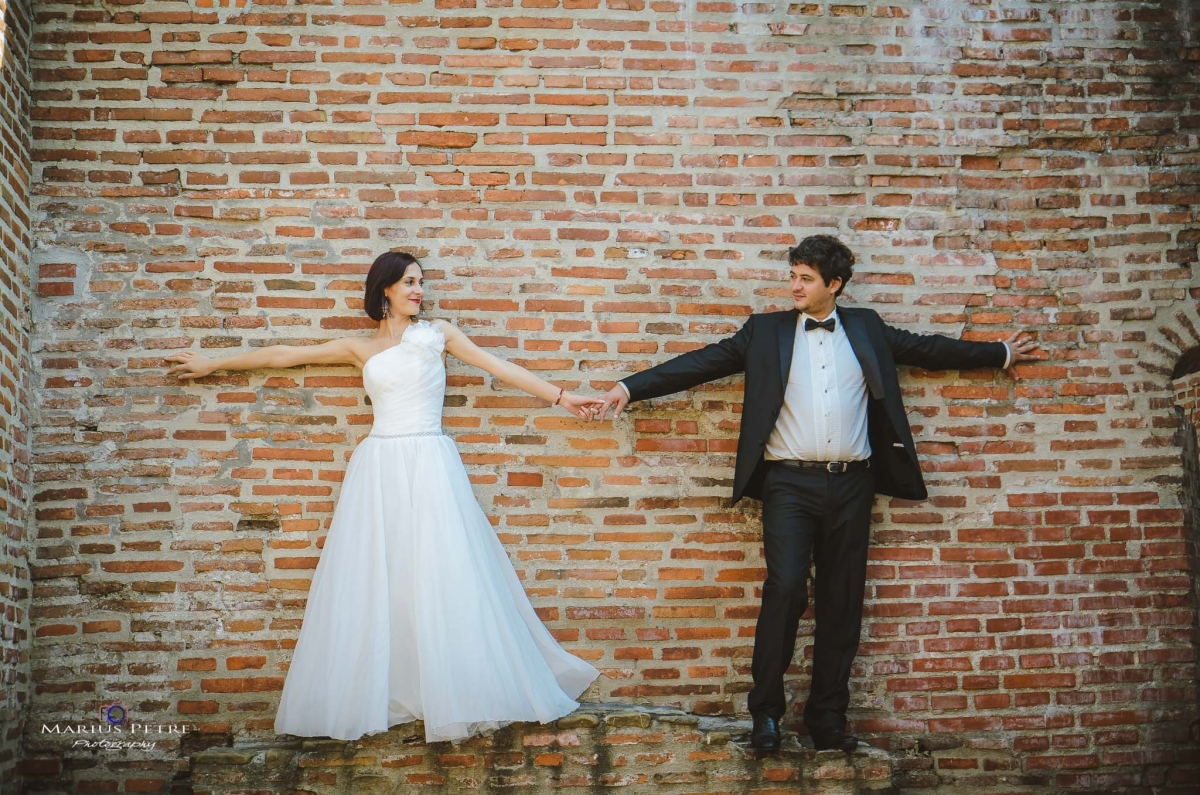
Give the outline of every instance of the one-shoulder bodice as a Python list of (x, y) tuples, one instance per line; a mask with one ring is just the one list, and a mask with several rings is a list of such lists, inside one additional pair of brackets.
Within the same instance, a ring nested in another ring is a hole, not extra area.
[(371, 399), (374, 411), (373, 436), (425, 433), (441, 433), (441, 418), (446, 382), (446, 373), (442, 357), (445, 344), (444, 334), (428, 320), (420, 320), (407, 328), (398, 343), (371, 356), (364, 365), (362, 371), (364, 385)]

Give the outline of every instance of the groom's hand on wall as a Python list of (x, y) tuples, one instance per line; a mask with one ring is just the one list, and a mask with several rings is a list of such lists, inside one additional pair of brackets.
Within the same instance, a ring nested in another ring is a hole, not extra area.
[(1020, 362), (1044, 358), (1037, 353), (1040, 348), (1039, 344), (1033, 336), (1024, 337), (1024, 332), (1017, 331), (1002, 341), (1009, 346), (1011, 353), (1011, 359), (1008, 364), (1008, 373), (1015, 376), (1013, 367)]
[(606, 393), (602, 396), (603, 402), (598, 411), (593, 415), (593, 419), (604, 420), (610, 406), (614, 409), (614, 419), (619, 419), (622, 411), (629, 401), (629, 396), (624, 387), (618, 382)]

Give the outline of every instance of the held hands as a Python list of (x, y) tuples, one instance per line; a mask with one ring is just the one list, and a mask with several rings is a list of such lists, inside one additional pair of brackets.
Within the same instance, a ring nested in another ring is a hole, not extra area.
[(620, 418), (622, 411), (628, 402), (629, 397), (623, 388), (618, 384), (602, 396), (601, 403), (597, 415), (592, 418), (595, 419), (604, 420), (610, 405), (614, 410), (614, 420)]
[(591, 420), (603, 402), (599, 397), (585, 397), (568, 392), (564, 392), (558, 404), (571, 413), (583, 420)]
[(201, 377), (208, 375), (216, 369), (212, 360), (201, 354), (188, 350), (164, 357), (168, 361), (175, 361), (180, 363), (168, 369), (167, 373), (169, 374), (178, 370), (177, 380)]

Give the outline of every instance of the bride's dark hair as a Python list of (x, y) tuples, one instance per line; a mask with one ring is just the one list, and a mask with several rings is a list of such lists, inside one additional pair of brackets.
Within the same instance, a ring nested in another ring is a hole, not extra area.
[(418, 261), (409, 253), (389, 251), (380, 255), (374, 260), (366, 278), (364, 300), (364, 309), (373, 320), (382, 321), (383, 315), (384, 289), (402, 279), (409, 266), (415, 264), (419, 265)]

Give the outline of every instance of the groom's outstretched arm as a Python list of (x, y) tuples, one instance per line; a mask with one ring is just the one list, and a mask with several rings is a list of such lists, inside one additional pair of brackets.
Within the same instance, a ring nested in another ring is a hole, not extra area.
[(753, 332), (754, 316), (750, 316), (736, 334), (719, 341), (681, 355), (656, 366), (623, 379), (603, 396), (604, 403), (597, 418), (603, 420), (610, 406), (615, 407), (615, 417), (619, 417), (626, 403), (670, 394), (743, 371), (745, 367), (745, 358)]
[(940, 334), (916, 334), (884, 323), (883, 330), (896, 364), (916, 366), (931, 370), (968, 369), (983, 367), (1008, 367), (1011, 356), (1008, 346), (998, 342), (979, 342), (955, 339)]

